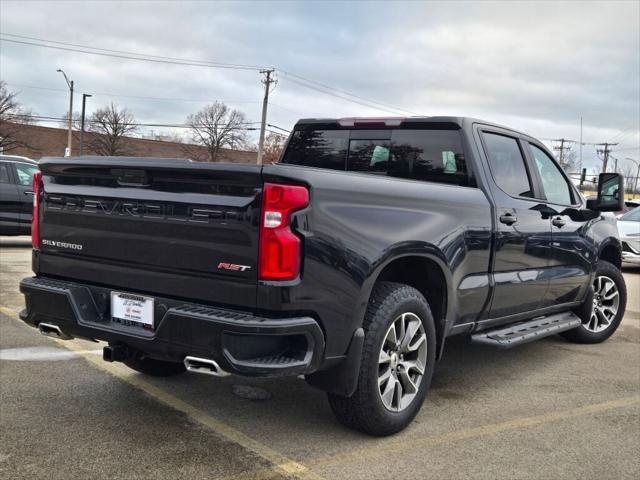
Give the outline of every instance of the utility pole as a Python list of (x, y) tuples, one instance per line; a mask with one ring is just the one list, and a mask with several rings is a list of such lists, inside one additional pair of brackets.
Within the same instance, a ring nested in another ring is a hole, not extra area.
[(84, 132), (85, 128), (85, 116), (86, 98), (92, 97), (92, 95), (88, 94), (83, 94), (82, 102), (81, 125), (79, 154), (80, 154), (81, 157), (83, 154)]
[(62, 73), (68, 86), (70, 90), (70, 103), (68, 117), (68, 145), (64, 156), (71, 156), (72, 142), (72, 126), (73, 104), (73, 100), (74, 84), (73, 80), (70, 81), (65, 73), (62, 69), (57, 69), (57, 72)]
[(266, 70), (261, 70), (260, 73), (265, 75), (265, 79), (261, 82), (265, 85), (265, 90), (263, 102), (261, 124), (259, 142), (258, 147), (257, 164), (260, 165), (262, 164), (266, 126), (268, 101), (269, 93), (271, 84), (275, 82), (271, 77), (275, 69), (268, 69)]
[(598, 149), (597, 152), (598, 153), (603, 155), (603, 166), (602, 173), (606, 173), (609, 156), (609, 155), (611, 151), (609, 147), (618, 145), (617, 143), (613, 144), (605, 142), (606, 143), (601, 143), (596, 145), (605, 147), (602, 149)]
[(564, 154), (565, 150), (570, 150), (570, 146), (568, 145), (565, 146), (565, 143), (572, 142), (571, 140), (563, 139), (565, 138), (560, 138), (553, 141), (560, 142), (560, 146), (552, 148), (556, 151), (559, 151), (559, 155), (558, 160), (563, 169), (565, 168), (563, 161), (564, 159)]

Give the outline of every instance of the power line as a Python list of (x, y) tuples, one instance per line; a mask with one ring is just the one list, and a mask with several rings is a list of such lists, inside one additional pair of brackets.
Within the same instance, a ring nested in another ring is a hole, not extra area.
[[(608, 141), (611, 142), (615, 140), (617, 140), (619, 141), (620, 136), (627, 136), (626, 132), (628, 132), (636, 129), (632, 125), (631, 127), (621, 130)], [(632, 132), (633, 134), (638, 133), (636, 132)]]
[(6, 83), (6, 85), (21, 88), (35, 89), (42, 90), (53, 91), (66, 92), (69, 90), (67, 89), (57, 88), (45, 87), (28, 85), (11, 83)]
[(297, 80), (292, 78), (286, 78), (287, 81), (292, 82), (299, 85), (331, 96), (345, 100), (376, 110), (383, 111), (397, 115), (404, 115), (398, 110), (392, 110), (363, 102), (355, 99), (349, 98), (343, 95), (337, 94), (311, 85)]
[(143, 53), (139, 53), (127, 51), (101, 48), (78, 44), (51, 40), (15, 34), (5, 33), (0, 33), (1, 36), (6, 36), (42, 42), (75, 47), (105, 52), (153, 58), (163, 60), (173, 60), (181, 62), (188, 62), (204, 66), (208, 66), (224, 68), (236, 68), (256, 70), (264, 68), (263, 66), (240, 64), (236, 64), (221, 62), (207, 61), (164, 56)]
[[(32, 114), (27, 114), (16, 113), (7, 115), (14, 118), (29, 118), (39, 120), (49, 120), (66, 121), (68, 117), (62, 117), (42, 115)], [(238, 124), (245, 125), (258, 124), (261, 122), (241, 122)], [(219, 126), (225, 124), (211, 124)], [(183, 122), (179, 124), (185, 125)]]
[[(566, 144), (567, 143), (573, 143), (577, 144), (594, 146), (599, 145), (598, 143), (590, 142), (582, 142), (575, 140), (565, 139)], [(556, 138), (538, 137), (536, 137), (540, 140), (555, 142), (560, 140)]]
[[(66, 44), (64, 43), (41, 39), (36, 39), (40, 42), (54, 43), (59, 45), (50, 45), (42, 43), (4, 38), (0, 38), (1, 41), (25, 45), (35, 46), (52, 49), (117, 58), (144, 61), (159, 63), (180, 65), (187, 66), (196, 66), (212, 68), (247, 70), (258, 71), (263, 67), (255, 66), (248, 66), (213, 62), (197, 61), (167, 57), (114, 50), (102, 49), (95, 47), (72, 44), (67, 44), (72, 46), (58, 46)], [(0, 33), (1, 36), (7, 36), (12, 34)]]
[[(119, 50), (105, 49), (72, 43), (55, 41), (40, 38), (4, 33), (0, 33), (0, 36), (10, 36), (15, 38), (0, 38), (0, 41), (80, 53), (135, 60), (180, 65), (247, 70), (264, 70), (264, 67), (248, 65), (231, 64), (193, 60), (131, 52)], [(295, 73), (278, 69), (283, 75), (288, 76), (288, 80), (308, 88), (370, 108), (391, 113), (395, 115), (409, 113), (413, 115), (418, 115), (417, 113), (395, 107), (348, 92), (301, 76)], [(49, 45), (40, 42), (52, 43), (56, 45)], [(26, 40), (16, 40), (17, 37)]]
[[(61, 123), (67, 121), (66, 117), (47, 116), (27, 114), (11, 114), (7, 116), (10, 119), (22, 119), (26, 118), (48, 122), (57, 122)], [(192, 128), (192, 125), (183, 123), (155, 123), (132, 122), (128, 123), (123, 123), (120, 125), (131, 126), (157, 127), (174, 128)], [(239, 125), (238, 130), (248, 130), (253, 131), (258, 130), (258, 127), (253, 127), (249, 125), (255, 125), (262, 122), (243, 122), (238, 124)], [(268, 124), (269, 127), (277, 129), (289, 133), (289, 131), (283, 128), (273, 124)], [(194, 126), (226, 126), (226, 124), (206, 124), (197, 124)], [(102, 123), (87, 118), (86, 123)]]
[(301, 81), (309, 83), (328, 90), (333, 90), (346, 95), (359, 99), (368, 103), (375, 104), (394, 110), (403, 111), (411, 114), (417, 116), (421, 116), (421, 114), (407, 110), (399, 108), (380, 102), (363, 97), (346, 91), (335, 87), (330, 86), (320, 82), (306, 78), (294, 73), (282, 70), (278, 71), (286, 76), (293, 77)]
[(270, 129), (266, 129), (266, 131), (272, 134), (285, 138), (287, 137), (287, 135)]
[[(99, 96), (118, 97), (151, 100), (169, 101), (190, 102), (211, 102), (213, 99), (199, 99), (185, 98), (163, 97), (132, 95), (102, 92), (90, 92), (94, 96)], [(43, 90), (66, 92), (66, 89), (54, 88), (20, 84), (11, 83), (7, 83), (7, 85), (19, 88), (23, 88)], [(248, 104), (260, 103), (252, 99), (251, 101), (245, 100), (217, 100), (219, 101), (231, 104), (239, 104), (241, 103)]]
[(621, 136), (616, 136), (618, 137), (614, 140), (618, 143), (623, 143), (627, 141), (627, 137), (632, 136), (636, 136), (640, 134), (640, 132), (636, 131), (627, 131), (627, 133), (625, 133)]
[[(101, 92), (90, 92), (94, 96), (101, 96), (129, 98), (148, 100), (170, 101), (185, 102), (209, 102), (213, 100), (184, 98), (162, 97), (146, 96)], [(66, 92), (66, 89), (46, 87), (13, 83), (7, 83), (7, 85), (19, 88), (26, 88), (31, 89), (51, 91)], [(218, 100), (225, 103), (234, 104), (254, 104), (261, 103), (254, 100), (250, 101), (230, 100)], [(292, 113), (303, 114), (303, 112), (293, 110), (270, 101), (268, 105), (283, 109)], [(372, 105), (364, 105), (373, 108), (378, 108)]]
[[(192, 128), (193, 125), (182, 123), (155, 123), (133, 122), (125, 122), (119, 124), (125, 126), (163, 127), (168, 128)], [(67, 120), (66, 118), (60, 117), (22, 114), (12, 114), (7, 116), (10, 119), (24, 119), (24, 118), (49, 122), (57, 122), (61, 123)], [(240, 127), (234, 129), (245, 130), (258, 130), (258, 127), (251, 127), (249, 126), (261, 123), (259, 122), (245, 122), (238, 124)], [(195, 124), (195, 126), (203, 126), (222, 127), (227, 125), (225, 124), (206, 124)], [(96, 124), (103, 123), (98, 121), (88, 119), (84, 122)], [(274, 126), (276, 128), (280, 127)]]
[(290, 130), (285, 129), (272, 124), (267, 124), (268, 127), (277, 128), (275, 129), (281, 130), (287, 133), (290, 133)]

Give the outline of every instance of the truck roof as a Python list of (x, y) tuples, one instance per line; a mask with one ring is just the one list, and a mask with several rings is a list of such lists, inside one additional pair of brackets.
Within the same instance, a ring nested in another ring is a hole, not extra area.
[(409, 117), (358, 117), (336, 118), (304, 118), (297, 121), (295, 127), (309, 125), (328, 125), (349, 126), (349, 124), (360, 123), (364, 126), (368, 123), (375, 124), (385, 123), (387, 127), (395, 126), (399, 124), (424, 124), (425, 126), (432, 125), (448, 125), (455, 128), (461, 129), (476, 123), (512, 131), (520, 134), (529, 136), (528, 134), (500, 124), (471, 117), (451, 116), (413, 116)]

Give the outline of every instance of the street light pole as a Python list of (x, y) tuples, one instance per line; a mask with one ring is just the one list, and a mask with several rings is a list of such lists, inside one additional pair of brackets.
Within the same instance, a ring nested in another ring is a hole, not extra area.
[(70, 103), (68, 117), (68, 142), (67, 151), (65, 152), (65, 156), (71, 156), (72, 140), (72, 126), (73, 104), (73, 100), (74, 84), (73, 80), (70, 81), (65, 73), (62, 69), (57, 69), (57, 72), (62, 73), (68, 86), (70, 90)]
[(91, 97), (93, 96), (89, 94), (83, 94), (82, 103), (81, 123), (80, 142), (79, 153), (81, 157), (83, 154), (84, 132), (85, 126), (85, 116), (86, 98)]

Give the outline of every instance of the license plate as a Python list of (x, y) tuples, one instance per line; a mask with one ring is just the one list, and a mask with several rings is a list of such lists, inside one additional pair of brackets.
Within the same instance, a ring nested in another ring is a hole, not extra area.
[(138, 295), (120, 292), (111, 292), (111, 315), (113, 319), (132, 323), (139, 324), (153, 328), (154, 320), (154, 299), (150, 297), (146, 297)]

